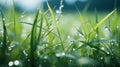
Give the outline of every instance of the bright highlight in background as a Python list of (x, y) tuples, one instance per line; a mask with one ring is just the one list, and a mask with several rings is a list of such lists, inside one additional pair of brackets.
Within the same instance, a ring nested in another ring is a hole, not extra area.
[[(33, 11), (39, 7), (42, 6), (42, 5), (45, 0), (14, 0), (16, 6), (17, 6), (24, 10)], [(0, 4), (9, 8), (10, 7), (12, 6), (12, 0), (0, 0)]]
[(68, 5), (72, 5), (76, 3), (77, 1), (80, 2), (87, 2), (87, 0), (65, 0), (65, 1)]
[(42, 4), (43, 0), (15, 0), (15, 3), (24, 10), (31, 10), (29, 11), (34, 10), (39, 7), (43, 5)]
[[(15, 6), (16, 6), (21, 9), (27, 11), (35, 11), (35, 10), (43, 5), (43, 2), (47, 1), (45, 0), (14, 0), (15, 4)], [(12, 3), (13, 0), (0, 0), (0, 4), (2, 4), (4, 6), (9, 7), (7, 8), (11, 7)], [(66, 2), (64, 3), (67, 3), (69, 5), (73, 5), (77, 2), (87, 2), (89, 0), (62, 0)], [(53, 0), (48, 0), (51, 1)]]

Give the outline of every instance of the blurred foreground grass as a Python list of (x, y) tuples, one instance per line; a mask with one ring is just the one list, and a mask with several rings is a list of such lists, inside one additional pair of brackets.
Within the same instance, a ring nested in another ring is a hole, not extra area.
[(7, 66), (16, 67), (119, 67), (120, 65), (120, 21), (119, 17), (120, 17), (119, 13), (116, 9), (110, 12), (100, 12), (94, 11), (96, 12), (81, 13), (77, 12), (63, 13), (61, 17), (53, 12), (48, 3), (48, 7), (49, 11), (45, 11), (41, 9), (37, 10), (36, 14), (33, 13), (29, 14), (24, 13), (20, 14), (15, 12), (14, 9), (11, 11), (3, 11), (4, 13), (1, 12), (2, 17), (1, 15), (0, 26), (0, 67), (9, 67)]

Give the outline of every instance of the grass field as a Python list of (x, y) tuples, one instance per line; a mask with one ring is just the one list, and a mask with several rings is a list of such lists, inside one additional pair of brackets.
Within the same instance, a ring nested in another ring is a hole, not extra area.
[(49, 4), (47, 2), (48, 8), (47, 12), (39, 8), (35, 13), (27, 14), (29, 13), (18, 13), (13, 9), (6, 11), (1, 10), (0, 23), (0, 67), (119, 67), (120, 65), (120, 21), (119, 16), (120, 18), (119, 12), (116, 8), (112, 11), (104, 12), (97, 12), (97, 9), (93, 12), (79, 12), (81, 11), (72, 12), (66, 13), (68, 12), (58, 13), (56, 14), (51, 8)]

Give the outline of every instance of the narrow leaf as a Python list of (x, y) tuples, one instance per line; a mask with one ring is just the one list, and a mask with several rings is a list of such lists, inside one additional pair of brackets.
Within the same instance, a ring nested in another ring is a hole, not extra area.
[(114, 10), (107, 15), (100, 21), (98, 22), (96, 26), (91, 29), (90, 34), (90, 39), (91, 37), (98, 27), (104, 23), (104, 21), (108, 19), (116, 10), (117, 9)]

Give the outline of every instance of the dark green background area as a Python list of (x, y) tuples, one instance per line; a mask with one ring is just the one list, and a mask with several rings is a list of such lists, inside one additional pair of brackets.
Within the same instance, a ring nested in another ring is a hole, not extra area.
[[(84, 9), (84, 8), (87, 4), (89, 6), (88, 10), (94, 10), (96, 8), (98, 10), (106, 11), (111, 10), (115, 9), (113, 8), (115, 7), (119, 9), (120, 9), (120, 0), (89, 0), (86, 2), (84, 2), (76, 1), (75, 4), (71, 5), (66, 4), (64, 0), (63, 1), (64, 6), (63, 10), (75, 10), (76, 8), (76, 7), (81, 10)], [(59, 4), (60, 0), (50, 0), (49, 2), (52, 8), (54, 8), (56, 6), (57, 9), (60, 5), (60, 2)], [(47, 9), (47, 6), (44, 2), (44, 8)], [(116, 3), (116, 4), (115, 5), (115, 3)]]

